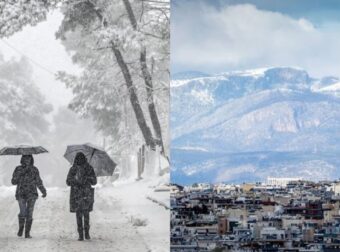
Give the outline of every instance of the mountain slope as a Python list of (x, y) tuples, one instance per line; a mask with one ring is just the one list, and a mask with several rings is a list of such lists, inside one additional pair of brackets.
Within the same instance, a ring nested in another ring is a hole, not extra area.
[[(340, 129), (340, 99), (336, 96), (336, 92), (330, 92), (337, 81), (335, 77), (321, 80), (312, 79), (304, 70), (289, 68), (272, 68), (250, 71), (229, 73), (215, 76), (194, 78), (179, 85), (172, 86), (172, 111), (171, 118), (172, 126), (173, 172), (173, 178), (182, 182), (189, 181), (194, 177), (200, 174), (196, 179), (202, 181), (208, 180), (213, 181), (217, 179), (234, 180), (238, 177), (242, 180), (260, 179), (254, 173), (261, 174), (262, 179), (279, 171), (286, 170), (285, 175), (295, 176), (295, 170), (300, 167), (305, 177), (325, 176), (331, 178), (334, 174), (338, 161), (328, 155), (334, 156), (340, 148), (338, 133)], [(274, 154), (277, 161), (270, 165), (256, 162), (257, 158), (247, 158), (255, 153), (289, 153), (296, 157), (291, 161)], [(195, 157), (203, 150), (212, 157), (203, 160), (197, 161)], [(249, 153), (234, 163), (230, 160), (230, 155), (237, 155), (244, 152)], [(178, 161), (186, 154), (194, 157), (183, 162)], [(203, 99), (198, 93), (203, 93), (210, 99)], [(303, 153), (303, 159), (298, 158), (297, 153)], [(234, 173), (235, 169), (244, 173)], [(236, 168), (241, 162), (242, 168)], [(226, 172), (230, 175), (221, 176)], [(216, 153), (221, 153), (216, 158)]]

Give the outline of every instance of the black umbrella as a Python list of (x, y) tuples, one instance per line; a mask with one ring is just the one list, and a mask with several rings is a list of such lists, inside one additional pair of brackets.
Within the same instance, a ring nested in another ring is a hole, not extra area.
[(41, 146), (35, 146), (21, 145), (17, 145), (19, 146), (5, 147), (0, 150), (0, 155), (31, 155), (43, 153), (47, 153), (48, 151), (44, 148)]
[(69, 164), (73, 164), (74, 160), (75, 157), (78, 152), (82, 152), (86, 157), (89, 163), (94, 169), (96, 176), (112, 176), (112, 175), (117, 164), (113, 161), (107, 153), (106, 151), (101, 148), (89, 143), (85, 144), (79, 145), (71, 145), (67, 146), (66, 153), (65, 151), (64, 157), (71, 163)]

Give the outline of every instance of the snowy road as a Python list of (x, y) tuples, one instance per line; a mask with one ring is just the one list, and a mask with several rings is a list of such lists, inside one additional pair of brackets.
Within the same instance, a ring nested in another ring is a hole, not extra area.
[[(91, 227), (90, 232), (93, 240), (81, 242), (77, 241), (76, 223), (75, 214), (69, 213), (69, 189), (48, 188), (48, 195), (46, 199), (39, 198), (36, 203), (34, 215), (34, 220), (31, 233), (33, 239), (18, 238), (16, 235), (18, 225), (17, 221), (18, 207), (17, 202), (14, 197), (14, 187), (0, 187), (0, 251), (37, 251), (41, 252), (46, 251), (136, 251), (140, 252), (147, 251), (157, 251), (153, 245), (148, 244), (143, 235), (143, 227), (135, 227), (129, 218), (122, 201), (116, 198), (113, 194), (108, 197), (108, 189), (104, 189), (106, 193), (101, 193), (102, 188), (96, 191), (94, 210), (91, 214)], [(160, 208), (158, 211), (165, 216), (169, 214)], [(159, 242), (155, 241), (156, 247)], [(167, 224), (164, 229), (168, 229)], [(162, 239), (167, 240), (167, 236)]]

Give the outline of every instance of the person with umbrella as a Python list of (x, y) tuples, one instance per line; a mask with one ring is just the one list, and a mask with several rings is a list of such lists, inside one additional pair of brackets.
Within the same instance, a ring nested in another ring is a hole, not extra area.
[(43, 199), (47, 196), (46, 190), (40, 177), (38, 168), (34, 166), (33, 154), (47, 153), (48, 152), (44, 147), (40, 146), (19, 145), (17, 146), (5, 147), (0, 150), (0, 155), (21, 155), (21, 165), (17, 166), (14, 171), (12, 178), (12, 184), (17, 186), (15, 196), (18, 201), (20, 210), (18, 217), (19, 221), (19, 230), (17, 234), (20, 238), (23, 234), (24, 229), (25, 227), (25, 238), (32, 238), (30, 235), (30, 231), (32, 226), (33, 218), (33, 213), (35, 202), (38, 197), (37, 187), (41, 191)]
[(84, 230), (85, 232), (85, 239), (89, 240), (90, 238), (89, 232), (90, 226), (90, 213), (93, 209), (94, 197), (94, 188), (92, 188), (92, 185), (96, 185), (97, 181), (96, 175), (93, 168), (89, 163), (86, 157), (83, 152), (78, 152), (75, 156), (73, 164), (69, 171), (67, 177), (66, 184), (71, 187), (70, 198), (70, 212), (76, 213), (77, 227), (78, 232), (79, 236), (78, 241), (84, 241)]
[(32, 226), (33, 218), (33, 213), (35, 202), (38, 197), (37, 187), (42, 194), (42, 197), (45, 198), (47, 194), (46, 190), (40, 177), (38, 168), (34, 166), (34, 160), (32, 155), (28, 154), (24, 154), (21, 158), (20, 165), (15, 168), (12, 179), (12, 184), (17, 186), (15, 196), (19, 204), (20, 212), (18, 216), (19, 222), (19, 230), (17, 234), (20, 238), (23, 234), (24, 227), (25, 229), (25, 238), (32, 238), (30, 235), (30, 231)]

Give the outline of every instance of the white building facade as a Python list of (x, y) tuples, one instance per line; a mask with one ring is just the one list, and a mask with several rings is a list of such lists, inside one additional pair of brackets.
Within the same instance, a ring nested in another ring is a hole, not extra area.
[(298, 178), (278, 177), (268, 177), (267, 180), (267, 185), (273, 186), (276, 187), (286, 187), (288, 183), (294, 181), (298, 181), (302, 180), (302, 178)]

